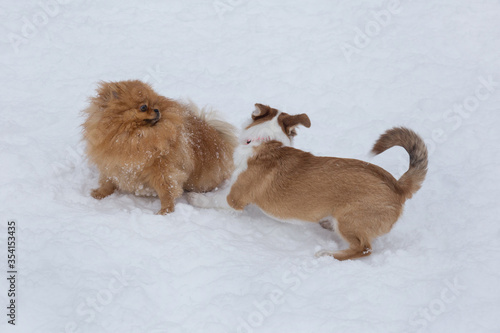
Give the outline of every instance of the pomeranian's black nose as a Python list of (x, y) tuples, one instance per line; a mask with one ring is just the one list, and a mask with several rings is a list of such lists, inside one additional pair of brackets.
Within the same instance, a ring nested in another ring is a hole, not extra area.
[(152, 126), (156, 124), (160, 119), (160, 113), (158, 109), (154, 109), (153, 111), (155, 112), (155, 118), (151, 120), (150, 121)]

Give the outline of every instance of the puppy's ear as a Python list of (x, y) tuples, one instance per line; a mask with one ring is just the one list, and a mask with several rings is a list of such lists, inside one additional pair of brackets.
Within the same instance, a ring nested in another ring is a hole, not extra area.
[(311, 124), (309, 117), (304, 113), (303, 114), (295, 115), (282, 114), (282, 118), (281, 120), (282, 126), (286, 134), (290, 136), (294, 136), (297, 134), (295, 130), (295, 129), (298, 125), (302, 125), (308, 128), (312, 125)]
[(266, 116), (270, 114), (271, 110), (270, 106), (265, 105), (257, 103), (258, 104), (255, 104), (256, 109), (253, 111), (252, 115), (252, 119), (255, 120)]

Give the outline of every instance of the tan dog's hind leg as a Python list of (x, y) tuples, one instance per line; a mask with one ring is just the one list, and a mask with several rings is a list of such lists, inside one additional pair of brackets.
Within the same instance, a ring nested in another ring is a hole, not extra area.
[(388, 233), (401, 214), (402, 206), (396, 202), (381, 203), (375, 204), (352, 206), (348, 210), (341, 213), (337, 212), (337, 224), (335, 230), (345, 241), (349, 243), (349, 248), (341, 251), (334, 252), (322, 250), (315, 254), (317, 257), (327, 255), (332, 256), (339, 260), (344, 260), (357, 258), (367, 256), (371, 254), (371, 241), (377, 237), (382, 235)]
[(362, 220), (368, 218), (360, 214), (356, 217), (339, 217), (338, 219), (337, 230), (339, 234), (345, 241), (349, 243), (349, 248), (341, 251), (334, 252), (323, 250), (317, 252), (315, 257), (326, 256), (332, 256), (338, 260), (344, 260), (353, 259), (370, 255), (372, 251), (370, 243), (371, 238), (368, 230), (365, 226), (370, 225)]
[(99, 183), (100, 187), (91, 191), (91, 196), (94, 198), (99, 200), (104, 198), (112, 194), (116, 190), (116, 186), (114, 184), (109, 178), (105, 178), (101, 176)]
[(327, 256), (331, 256), (340, 261), (345, 260), (358, 258), (370, 255), (372, 251), (370, 243), (365, 241), (365, 242), (360, 241), (360, 239), (355, 236), (347, 237), (344, 234), (343, 238), (349, 242), (350, 246), (349, 248), (341, 251), (334, 252), (323, 250), (318, 251), (315, 255), (316, 257)]

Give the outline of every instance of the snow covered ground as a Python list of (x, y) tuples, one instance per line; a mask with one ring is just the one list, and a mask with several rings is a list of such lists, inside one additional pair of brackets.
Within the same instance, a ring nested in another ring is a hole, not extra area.
[[(265, 1), (261, 0), (159, 1), (22, 0), (0, 4), (0, 252), (2, 275), (0, 281), (1, 332), (440, 332), (500, 332), (500, 167), (500, 2), (456, 0), (430, 1)], [(265, 103), (290, 113), (307, 112), (313, 127), (300, 130), (295, 146), (316, 154), (364, 159), (383, 166), (398, 177), (406, 170), (408, 158), (404, 150), (395, 148), (374, 159), (367, 153), (380, 133), (395, 125), (409, 126), (425, 138), (431, 152), (429, 173), (422, 189), (406, 205), (405, 214), (389, 234), (374, 241), (374, 253), (365, 259), (343, 262), (312, 256), (319, 248), (336, 249), (346, 246), (338, 237), (316, 225), (289, 225), (273, 221), (253, 208), (239, 214), (193, 208), (180, 198), (173, 215), (155, 216), (160, 201), (119, 192), (99, 202), (88, 196), (97, 183), (98, 171), (85, 160), (81, 138), (81, 112), (99, 80), (137, 79), (149, 81), (158, 92), (173, 98), (192, 98), (197, 104), (216, 107), (227, 120), (238, 125), (248, 118), (256, 102)], [(8, 297), (7, 222), (16, 220), (16, 297)], [(16, 326), (7, 324), (10, 300), (16, 301)]]

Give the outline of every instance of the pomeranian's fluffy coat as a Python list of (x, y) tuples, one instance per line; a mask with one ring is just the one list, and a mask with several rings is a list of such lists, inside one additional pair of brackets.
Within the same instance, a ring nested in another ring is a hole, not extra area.
[(255, 204), (268, 215), (282, 221), (291, 222), (297, 221), (318, 222), (325, 228), (335, 230), (349, 245), (348, 249), (335, 252), (321, 251), (316, 255), (329, 255), (339, 260), (351, 259), (369, 255), (371, 251), (371, 242), (375, 237), (388, 233), (401, 214), (406, 200), (419, 190), (427, 172), (427, 151), (424, 141), (412, 130), (405, 128), (393, 128), (382, 134), (373, 147), (373, 153), (379, 154), (394, 146), (400, 146), (406, 149), (410, 157), (409, 169), (398, 181), (386, 170), (372, 164), (358, 160), (332, 157), (319, 157), (291, 147), (297, 125), (310, 126), (310, 121), (307, 115), (303, 114), (293, 116), (262, 104), (256, 104), (251, 123), (243, 129), (240, 146), (235, 151), (235, 172), (228, 187), (213, 193), (191, 193), (188, 200), (194, 205), (202, 207), (231, 208), (239, 211), (250, 204)]
[(185, 191), (207, 192), (214, 189), (230, 176), (233, 170), (232, 154), (237, 144), (234, 127), (226, 122), (215, 119), (212, 114), (200, 111), (192, 104), (184, 104), (157, 94), (148, 84), (135, 80), (133, 81), (101, 82), (97, 90), (97, 96), (90, 99), (90, 105), (84, 112), (87, 118), (83, 125), (83, 135), (87, 145), (86, 151), (90, 161), (96, 165), (100, 172), (99, 188), (92, 190), (91, 195), (98, 200), (111, 194), (117, 189), (139, 195), (152, 195), (157, 194), (161, 202), (160, 215), (174, 211), (174, 201)]

